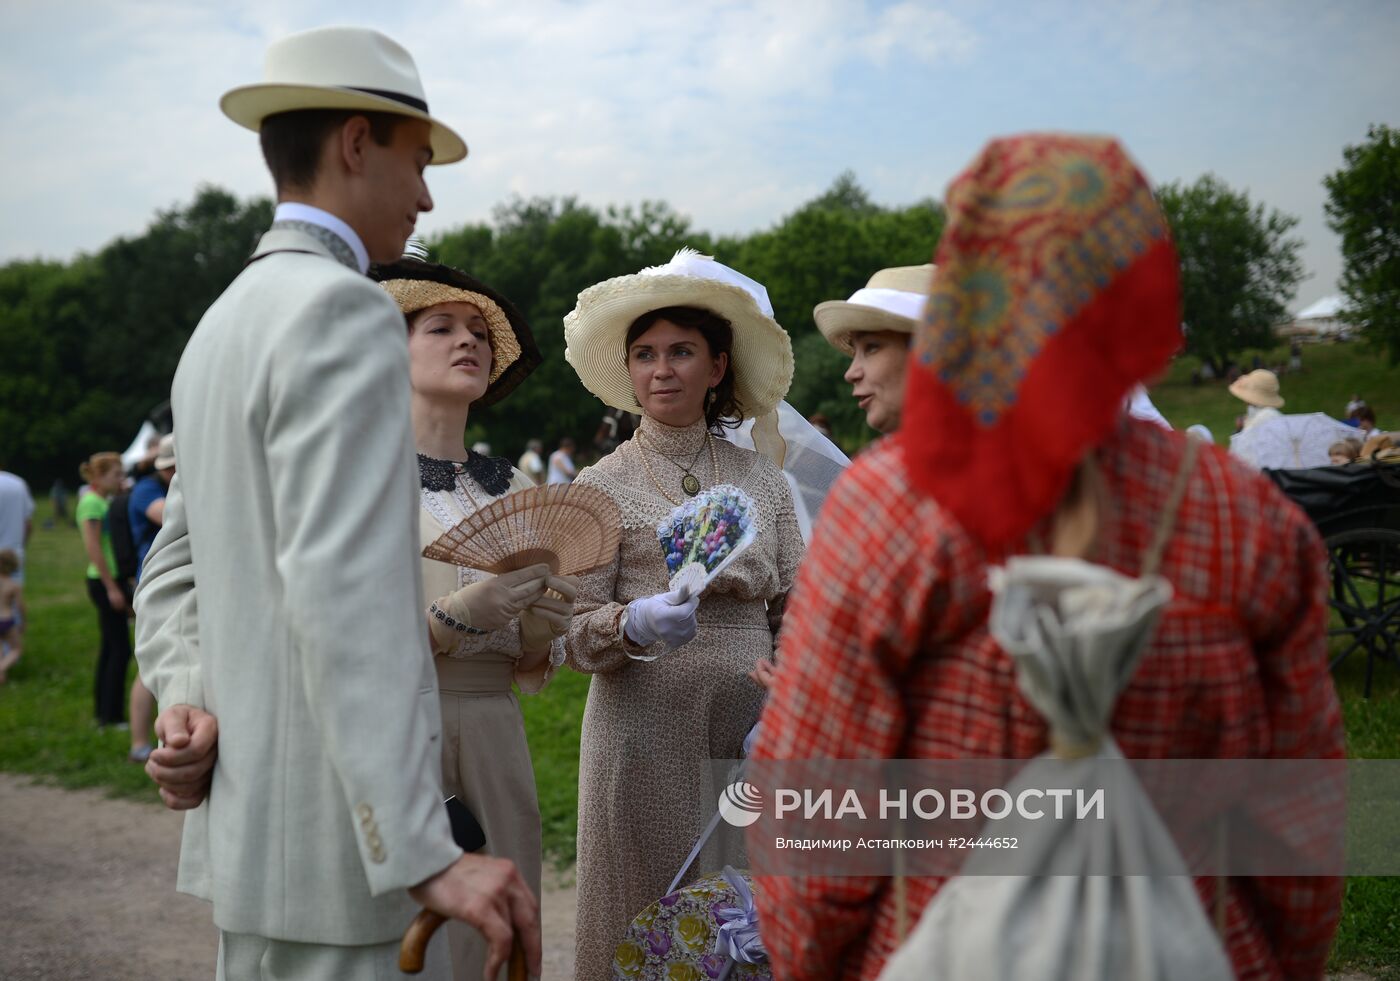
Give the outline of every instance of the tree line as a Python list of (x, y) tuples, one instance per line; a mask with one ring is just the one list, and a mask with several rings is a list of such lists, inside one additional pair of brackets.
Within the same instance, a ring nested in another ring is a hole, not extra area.
[[(568, 434), (587, 448), (601, 416), (601, 405), (586, 392), (564, 360), (562, 322), (582, 288), (665, 261), (683, 245), (712, 255), (766, 285), (777, 319), (792, 336), (797, 368), (788, 400), (805, 414), (821, 412), (831, 419), (838, 441), (852, 451), (871, 437), (841, 377), (847, 361), (821, 338), (811, 316), (817, 302), (847, 297), (881, 267), (929, 262), (945, 222), (942, 204), (932, 199), (894, 207), (878, 205), (850, 172), (770, 228), (739, 236), (711, 236), (662, 201), (597, 209), (569, 197), (514, 199), (495, 208), (491, 221), (461, 225), (428, 241), (431, 258), (465, 269), (510, 297), (532, 323), (545, 364), (502, 404), (473, 414), (466, 441), (486, 440), (498, 454), (516, 456), (530, 437), (551, 443)], [(273, 212), (269, 199), (241, 201), (222, 189), (204, 186), (189, 205), (160, 212), (145, 231), (66, 262), (14, 261), (0, 267), (0, 462), (42, 487), (58, 476), (72, 482), (79, 461), (98, 449), (123, 449), (151, 410), (167, 399), (176, 363), (199, 317), (239, 271)], [(1192, 184), (1170, 183), (1157, 190), (1181, 256), (1187, 351), (1217, 365), (1248, 348), (1268, 346), (1302, 275), (1295, 218), (1272, 209), (1208, 174)], [(1400, 205), (1400, 142), (1387, 127), (1373, 127), (1365, 145), (1345, 149), (1346, 166), (1328, 179), (1328, 219), (1343, 236), (1348, 314), (1395, 360), (1400, 357)]]

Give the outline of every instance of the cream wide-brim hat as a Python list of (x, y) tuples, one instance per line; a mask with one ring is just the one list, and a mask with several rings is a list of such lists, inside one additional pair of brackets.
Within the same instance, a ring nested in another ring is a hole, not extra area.
[(1240, 377), (1228, 387), (1229, 392), (1237, 398), (1253, 406), (1280, 408), (1286, 403), (1279, 393), (1280, 389), (1278, 379), (1275, 373), (1266, 369), (1257, 369)]
[(856, 332), (892, 331), (912, 335), (922, 314), (924, 305), (930, 292), (935, 265), (929, 263), (915, 266), (892, 267), (880, 270), (872, 276), (865, 287), (856, 291), (847, 301), (826, 301), (814, 307), (813, 316), (819, 330), (830, 344), (847, 355), (854, 355), (851, 335)]
[(257, 132), (266, 117), (284, 112), (314, 109), (343, 109), (391, 113), (427, 121), (431, 128), (432, 165), (456, 162), (467, 156), (467, 145), (457, 133), (429, 113), (427, 100), (413, 59), (404, 48), (380, 32), (354, 27), (328, 27), (303, 32), (275, 41), (266, 54), (263, 82), (230, 89), (220, 100), (221, 110), (236, 123)]
[(729, 361), (741, 418), (755, 418), (771, 412), (786, 394), (793, 378), (794, 359), (790, 337), (774, 318), (766, 291), (760, 284), (696, 251), (682, 248), (670, 262), (597, 284), (580, 292), (575, 308), (564, 317), (565, 357), (587, 389), (608, 406), (632, 413), (640, 412), (626, 363), (626, 334), (632, 323), (646, 313), (668, 307), (696, 307), (711, 311), (731, 323), (733, 337)]

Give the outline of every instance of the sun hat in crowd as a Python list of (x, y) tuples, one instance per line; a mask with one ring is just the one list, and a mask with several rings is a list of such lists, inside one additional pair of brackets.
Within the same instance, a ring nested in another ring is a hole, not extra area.
[(461, 302), (473, 304), (480, 310), (487, 323), (493, 357), (487, 390), (473, 405), (488, 406), (500, 400), (521, 383), (543, 361), (526, 319), (511, 302), (492, 288), (455, 268), (406, 255), (393, 263), (372, 266), (370, 274), (394, 299), (406, 317), (426, 308), (446, 303)]
[(697, 307), (714, 313), (731, 323), (733, 336), (730, 362), (741, 418), (753, 418), (773, 411), (791, 384), (794, 362), (790, 337), (774, 318), (766, 288), (748, 277), (691, 249), (683, 248), (667, 263), (605, 281), (581, 291), (574, 309), (564, 318), (565, 356), (586, 388), (607, 405), (632, 413), (641, 412), (626, 364), (626, 334), (632, 323), (645, 313), (668, 307)]
[(1230, 385), (1228, 390), (1232, 395), (1248, 404), (1256, 406), (1278, 408), (1284, 405), (1285, 401), (1280, 395), (1280, 385), (1276, 374), (1268, 369), (1256, 369), (1242, 376)]
[(156, 457), (153, 464), (154, 469), (161, 470), (176, 466), (175, 445), (175, 437), (173, 433), (162, 436), (159, 442)]
[(274, 42), (267, 51), (262, 82), (233, 88), (219, 102), (224, 113), (237, 124), (257, 132), (266, 117), (283, 112), (313, 109), (340, 109), (382, 112), (412, 117), (431, 123), (432, 164), (445, 164), (463, 159), (467, 154), (466, 144), (458, 134), (430, 114), (424, 91), (412, 56), (396, 42), (377, 31), (354, 27), (326, 27), (298, 33)]
[(826, 301), (817, 305), (813, 312), (817, 327), (830, 344), (849, 356), (854, 353), (851, 336), (856, 331), (890, 331), (913, 334), (930, 290), (935, 265), (927, 264), (886, 268), (875, 273), (864, 288), (858, 290), (846, 301)]
[(970, 535), (988, 546), (1009, 545), (1054, 510), (1083, 456), (1107, 437), (1122, 417), (1125, 398), (1136, 384), (1161, 372), (1181, 343), (1178, 264), (1167, 226), (1145, 178), (1115, 139), (1051, 134), (1033, 134), (992, 141), (948, 188), (946, 226), (934, 257), (938, 271), (910, 352), (900, 444), (913, 485), (936, 499)]

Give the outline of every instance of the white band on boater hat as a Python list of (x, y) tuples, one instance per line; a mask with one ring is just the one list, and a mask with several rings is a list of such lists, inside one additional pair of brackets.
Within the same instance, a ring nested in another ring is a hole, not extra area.
[(312, 109), (342, 109), (384, 112), (420, 119), (431, 124), (432, 164), (445, 164), (463, 159), (467, 154), (466, 144), (457, 133), (429, 114), (427, 100), (413, 59), (403, 47), (377, 31), (353, 27), (328, 27), (301, 32), (274, 42), (266, 54), (263, 82), (232, 89), (221, 98), (220, 107), (232, 121), (257, 132), (265, 118), (278, 113)]
[(742, 418), (751, 418), (771, 412), (787, 392), (793, 376), (793, 352), (788, 334), (776, 321), (764, 286), (707, 256), (688, 248), (679, 250), (670, 262), (593, 285), (579, 294), (575, 308), (564, 317), (565, 357), (587, 389), (609, 406), (629, 412), (640, 412), (626, 364), (626, 334), (632, 323), (646, 313), (668, 307), (695, 307), (708, 310), (729, 321), (733, 333), (730, 364)]
[(827, 301), (815, 306), (813, 315), (819, 329), (828, 342), (846, 354), (853, 354), (851, 335), (855, 332), (893, 331), (911, 334), (920, 318), (930, 290), (935, 267), (930, 263), (917, 266), (893, 267), (881, 270), (871, 277), (866, 287), (859, 289), (846, 301)]

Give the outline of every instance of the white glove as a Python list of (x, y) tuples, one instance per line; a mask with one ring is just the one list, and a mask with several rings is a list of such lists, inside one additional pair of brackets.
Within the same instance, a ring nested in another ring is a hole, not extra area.
[(520, 614), (520, 632), (522, 651), (538, 651), (549, 647), (554, 639), (565, 635), (569, 630), (573, 614), (573, 606), (578, 590), (578, 578), (571, 576), (551, 576), (547, 580), (547, 592)]
[(674, 650), (692, 639), (697, 631), (696, 611), (699, 601), (698, 594), (683, 600), (681, 589), (637, 599), (628, 604), (624, 633), (635, 644), (645, 647), (662, 640), (669, 650)]
[(543, 596), (550, 567), (544, 564), (537, 564), (519, 570), (469, 584), (437, 602), (438, 606), (458, 621), (478, 630), (492, 631), (502, 628)]

